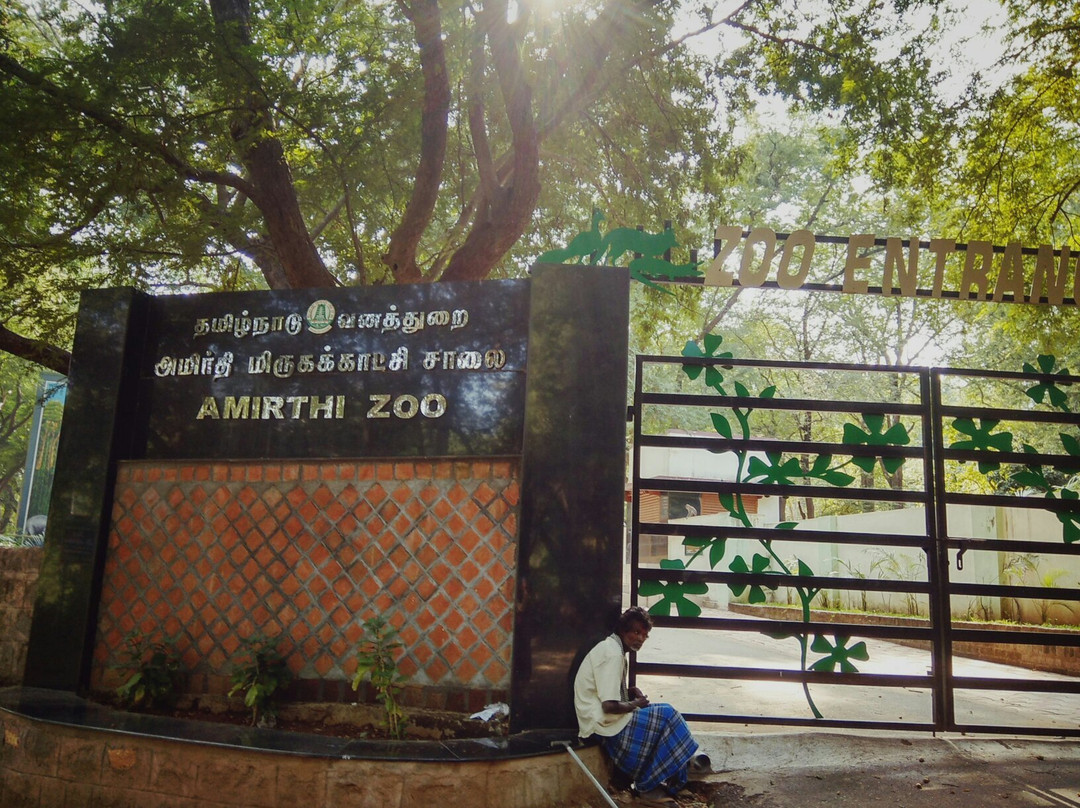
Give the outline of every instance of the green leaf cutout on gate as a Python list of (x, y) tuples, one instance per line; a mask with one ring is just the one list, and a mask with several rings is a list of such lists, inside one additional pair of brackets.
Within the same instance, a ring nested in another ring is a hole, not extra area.
[[(701, 613), (701, 608), (686, 595), (703, 595), (708, 593), (708, 584), (701, 582), (669, 581), (644, 580), (639, 583), (638, 592), (639, 596), (649, 597), (659, 595), (661, 599), (649, 609), (649, 614), (669, 616), (673, 608), (680, 617), (698, 617)], [(679, 570), (686, 569), (683, 561), (678, 559), (665, 559), (660, 562), (660, 569)]]
[(683, 546), (694, 552), (690, 561), (700, 555), (707, 549), (710, 567), (715, 569), (722, 559), (726, 551), (726, 537), (718, 536), (706, 537), (696, 536), (688, 536), (683, 539)]
[[(1013, 436), (1011, 432), (993, 433), (1000, 422), (996, 419), (979, 419), (978, 425), (972, 418), (956, 418), (951, 425), (959, 433), (969, 436), (967, 440), (960, 440), (951, 444), (949, 448), (959, 450), (974, 450), (1008, 452), (1012, 450)], [(986, 473), (1000, 468), (1000, 462), (984, 460), (978, 463), (979, 472)]]
[[(1068, 405), (1068, 398), (1066, 392), (1059, 387), (1057, 382), (1051, 380), (1038, 383), (1025, 391), (1026, 395), (1036, 402), (1041, 404), (1045, 401), (1051, 405), (1066, 412), (1071, 411)], [(1057, 360), (1055, 356), (1043, 354), (1037, 357), (1038, 368), (1028, 363), (1023, 363), (1023, 371), (1030, 373), (1038, 373), (1050, 375), (1068, 375), (1067, 368), (1055, 370)]]
[(768, 452), (766, 456), (768, 463), (755, 456), (749, 458), (747, 470), (747, 481), (770, 484), (790, 485), (794, 484), (793, 478), (803, 478), (803, 471), (799, 462), (796, 458), (782, 459), (782, 454), (778, 452)]
[[(1056, 512), (1055, 515), (1063, 527), (1063, 539), (1066, 544), (1071, 544), (1080, 540), (1080, 513), (1074, 512)], [(1080, 493), (1067, 488), (1060, 489), (1061, 500), (1071, 500), (1074, 504), (1080, 504)], [(1052, 498), (1052, 493), (1047, 495)]]
[[(844, 425), (843, 436), (843, 443), (849, 445), (886, 446), (907, 446), (911, 441), (906, 427), (898, 422), (885, 430), (886, 417), (880, 413), (862, 413), (861, 417), (866, 430), (862, 429), (856, 425), (849, 423)], [(876, 457), (852, 457), (852, 463), (859, 468), (868, 473), (872, 472), (877, 459)], [(887, 473), (892, 474), (904, 463), (903, 458), (897, 457), (881, 458), (882, 465)]]
[(817, 457), (809, 469), (803, 474), (806, 478), (819, 479), (826, 483), (838, 487), (846, 487), (855, 481), (854, 477), (831, 467), (832, 456), (828, 454), (822, 454)]
[(838, 665), (842, 673), (858, 673), (858, 668), (849, 660), (854, 659), (864, 662), (870, 658), (864, 641), (860, 641), (849, 647), (845, 647), (851, 637), (844, 635), (834, 635), (835, 643), (829, 641), (828, 637), (818, 634), (814, 639), (810, 647), (813, 652), (827, 655), (809, 666), (810, 670), (821, 672), (833, 672)]
[[(769, 557), (755, 553), (750, 567), (741, 555), (734, 558), (729, 567), (730, 572), (759, 574), (766, 573), (772, 562)], [(775, 591), (778, 587), (761, 584), (728, 584), (729, 588), (735, 597), (739, 597), (749, 587), (748, 601), (752, 604), (763, 603), (767, 601), (765, 590)]]
[[(706, 334), (702, 340), (703, 348), (692, 340), (687, 342), (682, 351), (681, 355), (687, 357), (716, 358), (730, 358), (734, 355), (730, 351), (719, 352), (724, 338), (717, 334)], [(689, 379), (694, 380), (699, 378), (703, 370), (705, 371), (705, 384), (719, 393), (723, 394), (722, 386), (724, 379), (722, 372), (717, 366), (689, 365), (683, 365), (682, 370)]]

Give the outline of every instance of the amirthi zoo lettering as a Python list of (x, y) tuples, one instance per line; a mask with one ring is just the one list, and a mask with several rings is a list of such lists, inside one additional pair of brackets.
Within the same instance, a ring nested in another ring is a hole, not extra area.
[[(317, 396), (313, 395), (292, 395), (288, 396), (225, 396), (220, 399), (208, 396), (204, 397), (195, 420), (299, 420), (344, 419), (346, 411), (346, 395)], [(369, 394), (365, 417), (371, 419), (397, 418), (407, 420), (419, 415), (428, 418), (438, 418), (446, 413), (447, 401), (444, 395), (431, 393), (418, 398), (409, 394), (394, 396), (387, 394)]]

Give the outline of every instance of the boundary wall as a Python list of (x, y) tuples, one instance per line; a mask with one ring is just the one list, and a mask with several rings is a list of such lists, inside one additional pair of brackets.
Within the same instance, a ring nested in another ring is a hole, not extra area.
[(44, 549), (36, 547), (0, 547), (0, 686), (21, 683), (23, 679), (37, 584)]

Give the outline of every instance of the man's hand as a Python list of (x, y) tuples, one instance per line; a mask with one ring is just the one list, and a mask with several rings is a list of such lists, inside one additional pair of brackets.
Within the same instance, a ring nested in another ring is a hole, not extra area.
[(650, 703), (647, 697), (642, 694), (640, 690), (634, 688), (627, 694), (630, 695), (638, 694), (632, 700), (624, 701), (609, 700), (602, 702), (602, 708), (605, 713), (620, 714), (632, 712), (636, 709), (647, 707)]

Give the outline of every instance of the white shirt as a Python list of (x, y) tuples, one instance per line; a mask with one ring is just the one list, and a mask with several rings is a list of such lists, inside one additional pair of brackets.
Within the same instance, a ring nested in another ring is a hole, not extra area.
[(593, 734), (609, 737), (617, 734), (631, 721), (631, 713), (617, 714), (603, 712), (602, 703), (609, 700), (622, 701), (621, 690), (623, 682), (625, 657), (622, 642), (616, 634), (612, 634), (592, 648), (583, 661), (576, 675), (574, 685), (574, 703), (579, 726), (579, 737), (586, 738)]

